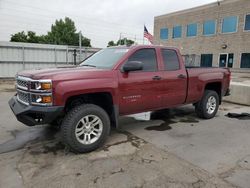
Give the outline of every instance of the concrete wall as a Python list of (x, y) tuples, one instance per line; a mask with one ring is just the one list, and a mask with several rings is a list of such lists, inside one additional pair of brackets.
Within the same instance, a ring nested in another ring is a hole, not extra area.
[(90, 55), (100, 50), (99, 48), (82, 48), (80, 53), (79, 47), (75, 46), (54, 45), (40, 44), (25, 43), (5, 42), (0, 42), (0, 77), (14, 77), (18, 71), (28, 69), (42, 68), (53, 67), (70, 64), (74, 64), (74, 51), (76, 48), (76, 63), (78, 63)]
[(232, 102), (234, 103), (246, 105), (250, 106), (250, 81), (246, 81), (244, 82), (231, 82), (230, 88), (231, 92), (231, 95), (227, 97), (224, 98), (224, 101)]
[[(169, 46), (173, 46), (178, 47), (183, 55), (190, 54), (195, 54), (199, 56), (202, 54), (213, 54), (213, 66), (219, 66), (219, 53), (234, 53), (234, 63), (233, 68), (240, 68), (241, 57), (241, 53), (250, 53), (250, 32), (244, 31), (245, 18), (246, 14), (250, 13), (250, 0), (227, 0), (221, 2), (219, 6), (217, 2), (203, 6), (191, 9), (178, 12), (155, 17), (154, 24), (154, 31), (155, 43)], [(227, 16), (238, 16), (238, 30), (236, 33), (224, 34), (221, 31), (223, 18)], [(211, 36), (203, 36), (203, 25), (204, 21), (213, 19), (217, 21), (216, 35)], [(186, 35), (187, 25), (192, 23), (198, 23), (198, 33), (196, 37), (187, 37)], [(172, 28), (177, 25), (182, 25), (182, 37), (177, 39), (172, 39)], [(166, 26), (169, 30), (168, 40), (160, 40), (160, 28), (166, 28)], [(227, 49), (222, 49), (222, 45), (227, 44)]]

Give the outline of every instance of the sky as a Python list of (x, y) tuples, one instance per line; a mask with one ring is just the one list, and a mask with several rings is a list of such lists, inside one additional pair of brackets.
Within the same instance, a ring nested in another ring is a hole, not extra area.
[(145, 24), (149, 32), (153, 34), (154, 17), (157, 16), (209, 3), (216, 1), (216, 0), (144, 0), (70, 0), (0, 0), (0, 41), (9, 41), (12, 34), (22, 31), (33, 31), (39, 34), (45, 34), (49, 31), (52, 24), (58, 19), (66, 17), (70, 17), (75, 23), (77, 30), (82, 32), (83, 36), (91, 39), (91, 45), (94, 47), (100, 47), (102, 48), (107, 46), (108, 41), (112, 40), (117, 41), (120, 36), (135, 40), (138, 44), (142, 43), (143, 33), (143, 25)]

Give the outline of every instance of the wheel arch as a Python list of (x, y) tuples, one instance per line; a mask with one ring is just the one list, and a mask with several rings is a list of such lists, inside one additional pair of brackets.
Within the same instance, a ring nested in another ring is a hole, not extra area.
[(222, 83), (220, 82), (211, 82), (209, 83), (208, 83), (205, 85), (203, 93), (206, 91), (204, 90), (210, 90), (214, 91), (218, 94), (219, 98), (219, 104), (221, 104), (222, 100)]
[(111, 93), (109, 92), (97, 92), (95, 93), (89, 93), (71, 96), (67, 98), (65, 105), (65, 112), (66, 112), (75, 107), (82, 104), (94, 104), (101, 107), (102, 108), (106, 111), (110, 118), (111, 124), (111, 126), (116, 127), (118, 127), (118, 105), (114, 104), (114, 100)]

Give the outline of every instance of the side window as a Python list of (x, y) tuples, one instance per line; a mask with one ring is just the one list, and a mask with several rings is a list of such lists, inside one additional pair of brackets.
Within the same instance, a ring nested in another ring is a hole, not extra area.
[(143, 63), (143, 71), (150, 71), (152, 72), (157, 70), (157, 66), (156, 53), (154, 49), (141, 49), (137, 51), (128, 58), (128, 61), (139, 61)]
[(162, 49), (162, 54), (165, 67), (165, 70), (170, 71), (179, 70), (180, 68), (178, 57), (175, 51), (173, 50)]

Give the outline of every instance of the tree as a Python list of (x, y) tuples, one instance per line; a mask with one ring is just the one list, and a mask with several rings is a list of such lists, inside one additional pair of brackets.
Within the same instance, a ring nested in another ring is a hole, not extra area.
[(11, 35), (11, 37), (10, 41), (13, 42), (27, 42), (27, 36), (24, 31), (20, 32), (19, 32), (15, 34)]
[(111, 46), (126, 45), (131, 45), (135, 43), (134, 41), (126, 38), (122, 38), (124, 39), (119, 39), (115, 44), (114, 41), (109, 41), (107, 46), (110, 47)]
[[(60, 19), (61, 20), (56, 20), (55, 25), (54, 23), (51, 27), (51, 31), (49, 32), (48, 33), (48, 39), (49, 43), (53, 44), (68, 45), (75, 45), (75, 46), (79, 45), (79, 33), (76, 32), (76, 28), (74, 23), (70, 18), (66, 17), (64, 20)], [(82, 46), (91, 46), (90, 43), (90, 39), (84, 38), (86, 37), (81, 36), (82, 40)]]
[[(36, 33), (32, 31), (28, 31), (27, 34), (24, 31), (11, 35), (11, 42), (21, 42), (42, 43), (52, 44), (65, 45), (71, 45), (78, 46), (79, 44), (79, 34), (76, 29), (75, 24), (70, 18), (66, 17), (63, 21), (63, 19), (57, 20), (56, 19), (55, 24), (52, 24), (51, 29), (52, 30), (47, 33), (47, 35), (39, 35), (41, 36), (36, 35)], [(81, 35), (82, 43), (81, 45), (84, 46), (91, 47), (90, 39), (87, 38)]]
[(119, 45), (131, 45), (135, 43), (134, 41), (126, 38), (124, 38), (120, 40), (121, 39), (119, 39), (116, 44)]
[(116, 46), (115, 42), (113, 41), (109, 41), (107, 47)]
[(23, 31), (21, 32), (19, 32), (13, 35), (11, 35), (11, 40), (9, 41), (14, 42), (20, 42), (37, 43), (46, 43), (47, 41), (46, 36), (42, 35), (40, 36), (36, 35), (36, 33), (32, 31), (28, 31), (27, 34)]

